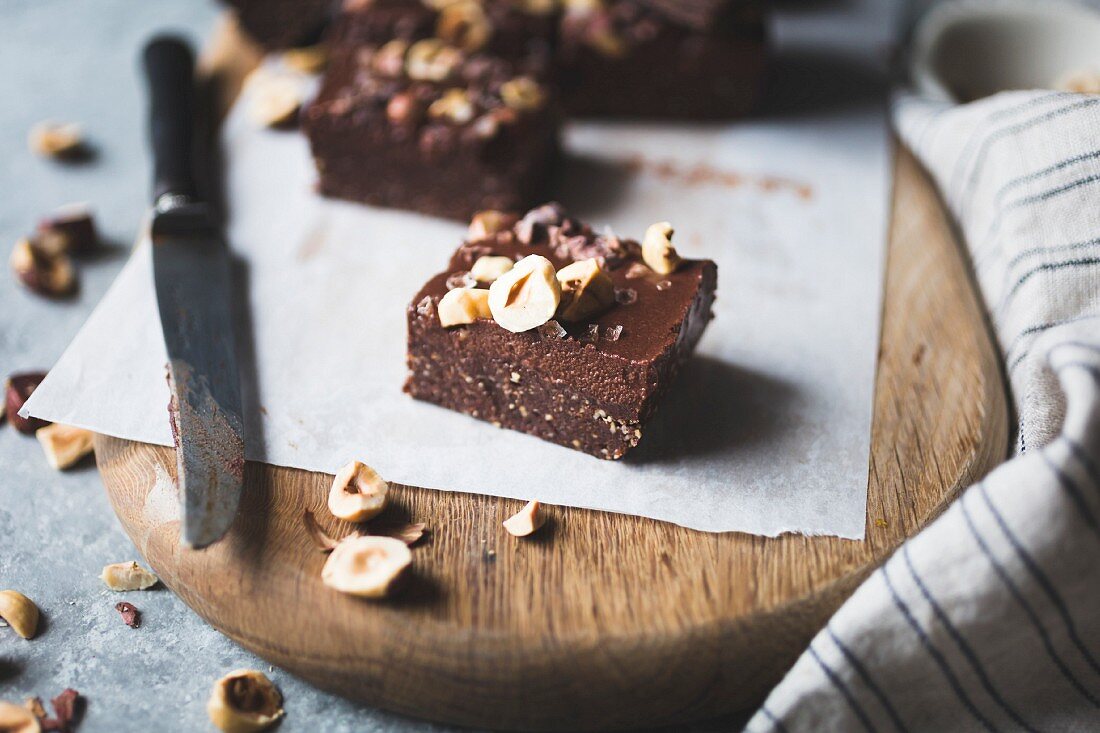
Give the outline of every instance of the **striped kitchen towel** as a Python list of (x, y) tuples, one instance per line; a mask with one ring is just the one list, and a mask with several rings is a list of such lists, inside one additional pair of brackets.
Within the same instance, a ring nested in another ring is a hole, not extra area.
[(895, 101), (894, 118), (901, 137), (928, 168), (961, 228), (1001, 348), (1019, 422), (1015, 457), (967, 490), (938, 520), (905, 544), (845, 602), (748, 724), (747, 731), (1100, 731), (1100, 96), (1039, 91), (1005, 93), (965, 105), (948, 105), (906, 95)]

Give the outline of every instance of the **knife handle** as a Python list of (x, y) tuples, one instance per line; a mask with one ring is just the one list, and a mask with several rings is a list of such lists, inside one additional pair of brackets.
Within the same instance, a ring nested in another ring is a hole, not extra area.
[(143, 53), (144, 68), (150, 96), (150, 131), (154, 168), (153, 203), (159, 207), (170, 206), (180, 200), (191, 201), (197, 197), (192, 155), (193, 151), (195, 116), (194, 55), (186, 41), (176, 35), (158, 35), (148, 42)]

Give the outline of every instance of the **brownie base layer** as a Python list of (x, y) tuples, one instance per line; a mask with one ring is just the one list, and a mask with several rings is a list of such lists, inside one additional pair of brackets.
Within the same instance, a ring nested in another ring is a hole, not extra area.
[[(598, 342), (585, 341), (583, 327), (570, 329), (562, 338), (546, 337), (538, 332), (510, 333), (488, 319), (450, 330), (441, 327), (433, 304), (426, 307), (424, 299), (439, 291), (445, 274), (431, 281), (408, 309), (408, 377), (404, 390), (413, 397), (604, 459), (621, 459), (642, 440), (647, 424), (685, 361), (689, 358), (710, 319), (716, 284), (716, 269), (711, 262), (695, 262), (684, 281), (696, 278), (698, 284), (674, 340), (653, 358), (637, 359), (601, 350)], [(641, 337), (640, 329), (632, 328), (632, 337)]]

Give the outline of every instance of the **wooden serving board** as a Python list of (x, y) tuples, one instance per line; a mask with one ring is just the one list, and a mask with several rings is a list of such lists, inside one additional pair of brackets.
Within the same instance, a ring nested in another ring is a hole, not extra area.
[[(707, 534), (641, 518), (555, 506), (550, 524), (532, 538), (520, 541), (504, 533), (500, 522), (522, 505), (513, 500), (397, 486), (394, 515), (427, 522), (431, 532), (415, 549), (410, 581), (394, 599), (376, 603), (340, 595), (320, 584), (322, 556), (305, 532), (301, 517), (308, 508), (334, 535), (348, 534), (324, 509), (331, 476), (249, 463), (241, 512), (227, 539), (202, 552), (184, 550), (178, 543), (179, 521), (172, 511), (175, 458), (171, 449), (97, 436), (97, 461), (112, 503), (126, 531), (165, 584), (206, 620), (249, 650), (321, 687), (375, 706), (448, 723), (527, 730), (589, 730), (678, 724), (748, 708), (760, 702), (844, 599), (897, 545), (936, 517), (959, 491), (1007, 455), (1008, 411), (1000, 367), (969, 273), (935, 191), (910, 154), (898, 153), (870, 457), (866, 541), (790, 535), (772, 539), (740, 534)], [(233, 70), (226, 87), (231, 97), (247, 61), (238, 50), (213, 65)]]

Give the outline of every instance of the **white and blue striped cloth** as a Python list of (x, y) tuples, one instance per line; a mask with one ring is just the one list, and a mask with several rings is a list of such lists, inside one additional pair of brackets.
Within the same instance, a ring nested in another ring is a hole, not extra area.
[(1006, 93), (958, 107), (906, 96), (895, 101), (895, 122), (901, 137), (929, 169), (962, 230), (1002, 352), (1018, 418), (1016, 456), (969, 489), (937, 521), (906, 543), (846, 601), (749, 723), (747, 731), (1100, 731), (1100, 156), (1100, 96), (1035, 91)]

